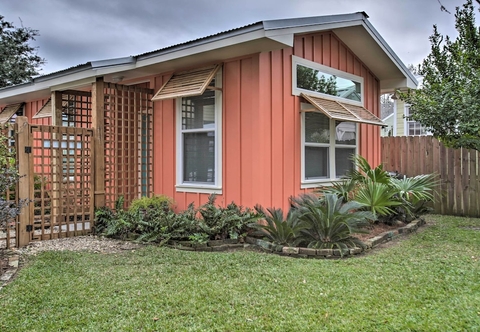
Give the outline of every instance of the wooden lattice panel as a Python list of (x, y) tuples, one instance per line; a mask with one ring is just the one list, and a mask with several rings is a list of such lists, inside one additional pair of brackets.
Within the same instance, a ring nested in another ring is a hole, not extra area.
[(153, 193), (153, 108), (151, 98), (154, 90), (136, 86), (128, 86), (106, 83), (105, 88), (105, 184), (105, 201), (107, 206), (113, 207), (116, 200), (123, 195), (126, 208), (133, 199), (143, 196), (148, 196)]
[(34, 208), (32, 241), (82, 235), (90, 233), (93, 226), (93, 152), (92, 139), (93, 133), (92, 129), (70, 127), (50, 126), (32, 126), (32, 136), (33, 144), (32, 149), (34, 164)]
[[(16, 236), (18, 231), (18, 227), (17, 218), (11, 219), (5, 222), (4, 223), (0, 222), (0, 249), (11, 248), (17, 247), (16, 246), (17, 241)], [(4, 143), (10, 148), (15, 148), (14, 134), (16, 130), (16, 126), (12, 123), (11, 125), (3, 126), (0, 129), (1, 133), (9, 139)], [(18, 186), (17, 185), (7, 188), (6, 192), (0, 192), (0, 197), (8, 202), (18, 202)]]
[(73, 127), (92, 128), (92, 110), (91, 93), (89, 92), (67, 90), (62, 92), (62, 126)]

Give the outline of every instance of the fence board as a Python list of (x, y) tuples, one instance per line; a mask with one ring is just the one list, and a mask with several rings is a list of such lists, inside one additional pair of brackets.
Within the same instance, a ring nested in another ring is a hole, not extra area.
[(470, 167), (469, 158), (470, 158), (469, 154), (469, 150), (465, 149), (462, 149), (462, 165), (461, 163), (462, 171), (462, 182), (461, 184), (462, 188), (462, 192), (463, 210), (465, 215), (467, 214), (470, 208), (469, 207), (469, 194), (470, 190), (469, 185), (469, 165)]
[(413, 176), (423, 174), (436, 173), (439, 177), (439, 183), (436, 189), (435, 198), (433, 209), (435, 213), (455, 215), (463, 215), (473, 217), (480, 217), (480, 200), (479, 193), (480, 189), (479, 160), (479, 153), (474, 150), (446, 148), (442, 143), (432, 137), (382, 137), (382, 161), (387, 161), (385, 168), (390, 171), (398, 170), (402, 174)]
[(469, 162), (470, 164), (469, 183), (470, 205), (468, 213), (469, 216), (478, 215), (478, 207), (479, 203), (478, 190), (478, 181), (476, 181), (478, 175), (477, 172), (477, 152), (474, 150), (470, 150), (470, 158)]

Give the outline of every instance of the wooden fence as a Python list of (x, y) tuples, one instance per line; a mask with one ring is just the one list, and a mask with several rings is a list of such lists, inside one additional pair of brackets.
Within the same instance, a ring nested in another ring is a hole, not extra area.
[(438, 214), (480, 217), (480, 200), (479, 154), (477, 150), (447, 148), (437, 140), (430, 136), (417, 136), (413, 137), (382, 137), (382, 161), (387, 171), (396, 171), (409, 177), (422, 174), (435, 173), (439, 175), (440, 182), (436, 189), (435, 201), (433, 205), (434, 212)]

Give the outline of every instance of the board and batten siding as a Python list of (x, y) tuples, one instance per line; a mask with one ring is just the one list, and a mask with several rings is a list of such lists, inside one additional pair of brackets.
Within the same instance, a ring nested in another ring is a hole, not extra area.
[[(222, 122), (223, 140), (222, 153), (223, 171), (222, 194), (217, 196), (217, 204), (226, 205), (233, 201), (238, 204), (249, 207), (260, 204), (266, 207), (278, 207), (288, 210), (289, 206), (288, 197), (306, 192), (301, 187), (301, 134), (300, 97), (292, 95), (292, 54), (343, 71), (363, 77), (364, 81), (365, 107), (378, 117), (380, 108), (380, 82), (367, 67), (331, 32), (296, 36), (294, 47), (223, 61), (223, 107)], [(175, 191), (176, 177), (176, 151), (175, 100), (165, 100), (154, 102), (154, 193), (169, 195), (175, 200), (178, 210), (184, 210), (191, 201), (198, 206), (207, 201), (208, 194), (179, 192)], [(373, 165), (380, 164), (380, 127), (361, 124), (360, 129), (360, 153)], [(152, 88), (157, 91), (170, 76), (170, 73), (155, 76)]]

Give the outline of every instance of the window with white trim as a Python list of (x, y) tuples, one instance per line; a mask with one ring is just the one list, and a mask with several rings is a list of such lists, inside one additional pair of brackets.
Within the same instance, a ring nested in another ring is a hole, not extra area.
[(177, 98), (177, 190), (182, 191), (207, 192), (219, 192), (221, 188), (221, 127), (222, 105), (221, 78), (221, 70), (210, 83), (208, 88), (200, 95)]
[(408, 118), (412, 113), (412, 112), (409, 105), (405, 105), (405, 135), (408, 136), (418, 136), (427, 135), (430, 133), (418, 122), (413, 120), (409, 120), (409, 118)]
[(292, 67), (293, 81), (292, 94), (299, 95), (302, 93), (307, 93), (314, 96), (324, 97), (327, 96), (335, 100), (348, 101), (359, 105), (363, 105), (363, 78), (358, 76), (328, 67), (315, 62), (300, 58), (296, 56), (292, 56), (292, 60), (293, 68)]
[[(302, 112), (302, 187), (313, 187), (322, 182), (327, 182), (338, 179), (346, 175), (350, 171), (354, 169), (354, 164), (351, 157), (357, 153), (357, 127), (356, 123), (331, 119), (319, 112)], [(302, 103), (302, 108), (311, 108), (311, 105)]]

